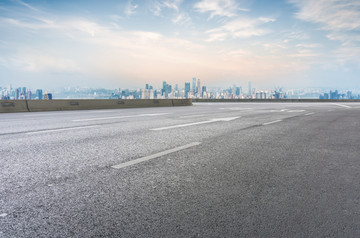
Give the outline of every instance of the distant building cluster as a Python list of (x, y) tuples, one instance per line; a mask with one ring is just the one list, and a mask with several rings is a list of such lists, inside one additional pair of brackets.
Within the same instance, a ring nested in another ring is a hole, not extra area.
[(350, 91), (345, 92), (347, 93), (339, 93), (338, 90), (333, 91), (329, 90), (331, 91), (329, 93), (325, 93), (319, 96), (319, 99), (360, 99), (360, 95), (352, 95), (354, 94)]
[(22, 87), (14, 88), (10, 85), (9, 84), (7, 88), (0, 87), (0, 91), (1, 99), (4, 100), (52, 100), (52, 93), (47, 93), (46, 91), (43, 95), (43, 90), (41, 89), (36, 89), (35, 93), (34, 93), (29, 89), (26, 87)]
[(249, 82), (247, 92), (244, 92), (242, 87), (234, 85), (234, 86), (227, 89), (222, 89), (216, 88), (210, 89), (203, 85), (199, 78), (194, 77), (190, 82), (185, 82), (184, 87), (180, 88), (177, 83), (173, 86), (169, 84), (165, 81), (163, 81), (162, 88), (155, 89), (154, 87), (148, 84), (145, 85), (145, 88), (136, 90), (131, 90), (127, 89), (123, 90), (119, 89), (112, 93), (110, 98), (115, 99), (161, 99), (174, 98), (179, 99), (183, 98), (200, 99), (243, 99), (247, 98), (260, 99), (277, 99), (286, 98), (286, 94), (281, 89), (277, 90), (257, 90), (251, 87), (251, 82)]

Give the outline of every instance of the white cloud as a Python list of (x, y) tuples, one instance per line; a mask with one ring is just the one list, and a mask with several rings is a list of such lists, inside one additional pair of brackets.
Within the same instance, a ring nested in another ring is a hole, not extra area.
[(283, 35), (286, 37), (285, 41), (290, 42), (288, 41), (299, 40), (305, 40), (309, 39), (309, 35), (306, 33), (302, 31), (295, 31), (291, 32), (288, 32)]
[(186, 13), (181, 13), (177, 15), (172, 19), (172, 22), (178, 24), (183, 24), (188, 23), (192, 20), (191, 19)]
[(33, 11), (39, 11), (39, 10), (31, 5), (20, 0), (15, 0), (15, 2), (23, 6), (24, 6)]
[(314, 43), (312, 44), (296, 44), (296, 47), (299, 48), (318, 48), (322, 46), (319, 44)]
[(337, 50), (336, 49), (337, 61), (339, 63), (346, 67), (346, 64), (355, 64), (360, 70), (360, 47), (358, 46), (344, 46)]
[[(329, 58), (342, 65), (354, 64), (354, 61), (357, 65), (359, 63), (360, 53), (358, 45), (360, 44), (360, 0), (318, 0), (314, 1), (306, 0), (291, 0), (289, 1), (297, 6), (299, 10), (296, 14), (297, 18), (302, 20), (319, 24), (322, 30), (328, 31), (326, 36), (329, 40), (341, 42), (340, 44), (327, 52)], [(304, 55), (306, 55), (305, 51)]]
[(166, 0), (168, 1), (164, 1), (163, 4), (166, 7), (172, 9), (176, 11), (179, 11), (179, 7), (182, 2), (182, 0)]
[(323, 25), (324, 29), (335, 31), (360, 30), (360, 0), (315, 0), (317, 1), (309, 0), (290, 0), (290, 2), (295, 4), (299, 9), (296, 15), (296, 17), (302, 20), (312, 22), (319, 23)]
[(150, 10), (155, 16), (159, 16), (161, 15), (162, 7), (163, 7), (161, 3), (160, 2), (155, 0), (155, 1), (152, 2), (150, 6)]
[(6, 66), (30, 72), (71, 72), (78, 71), (79, 69), (75, 62), (69, 59), (60, 58), (60, 57), (42, 53), (42, 52), (31, 50), (26, 50), (17, 54), (9, 59)]
[(160, 16), (163, 9), (166, 8), (171, 9), (177, 12), (181, 11), (180, 10), (180, 6), (183, 1), (184, 0), (167, 0), (163, 1), (154, 0), (151, 4), (150, 11), (152, 11), (155, 16)]
[(319, 56), (319, 54), (312, 51), (313, 50), (306, 49), (303, 49), (299, 50), (295, 53), (294, 54), (290, 54), (289, 57), (298, 58), (310, 57), (314, 57)]
[(136, 9), (138, 8), (138, 5), (134, 4), (133, 6), (132, 0), (129, 0), (127, 6), (126, 4), (125, 13), (128, 16), (130, 16), (136, 13)]
[(243, 11), (248, 11), (247, 9), (243, 9), (239, 8), (237, 3), (233, 0), (202, 0), (194, 5), (194, 7), (197, 11), (201, 13), (205, 13), (210, 12), (210, 18), (212, 18), (216, 16), (227, 17), (232, 17), (237, 16), (237, 12), (238, 10)]
[(270, 31), (258, 27), (264, 23), (276, 21), (273, 19), (268, 19), (264, 20), (264, 18), (253, 19), (245, 18), (238, 18), (240, 19), (233, 20), (218, 28), (212, 29), (206, 32), (209, 36), (208, 41), (222, 41), (230, 37), (233, 38), (249, 38), (253, 36), (261, 36), (266, 34)]

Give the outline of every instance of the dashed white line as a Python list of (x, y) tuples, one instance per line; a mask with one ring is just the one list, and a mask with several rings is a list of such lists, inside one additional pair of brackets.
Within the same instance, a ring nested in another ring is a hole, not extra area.
[(263, 126), (272, 124), (283, 121), (281, 120), (276, 120), (274, 121), (273, 121), (261, 124), (263, 125)]
[(133, 165), (150, 160), (156, 158), (172, 153), (186, 149), (192, 147), (197, 146), (201, 144), (201, 142), (194, 142), (189, 144), (175, 148), (171, 149), (161, 152), (148, 156), (147, 156), (130, 161), (123, 163), (117, 165), (111, 166), (112, 168), (119, 169)]
[(234, 120), (239, 118), (241, 117), (232, 117), (228, 118), (221, 118), (213, 119), (206, 121), (197, 122), (184, 124), (177, 125), (165, 127), (150, 129), (151, 130), (155, 131), (171, 129), (185, 127), (196, 125), (211, 123), (222, 121), (229, 121)]
[(182, 116), (179, 118), (191, 118), (204, 116), (204, 114), (199, 114), (197, 115), (192, 115)]
[(99, 125), (93, 125), (91, 126), (72, 127), (70, 128), (54, 129), (44, 130), (38, 131), (30, 132), (24, 133), (28, 135), (35, 134), (45, 133), (52, 132), (56, 132), (60, 131), (73, 130), (89, 128), (97, 127)]
[(81, 119), (71, 120), (74, 122), (92, 121), (98, 120), (102, 120), (117, 119), (127, 118), (140, 117), (145, 117), (149, 116), (149, 117), (153, 116), (157, 116), (169, 114), (170, 113), (159, 113), (155, 114), (140, 114), (136, 115), (122, 116), (110, 117), (94, 118)]
[(218, 108), (221, 110), (230, 110), (234, 111), (245, 110), (252, 110), (252, 108), (248, 108), (234, 107), (229, 107), (225, 108)]
[(304, 112), (306, 110), (290, 110), (286, 111), (291, 113), (294, 112)]
[(353, 107), (346, 105), (337, 103), (333, 103), (331, 104), (335, 105), (346, 108), (351, 108)]
[(305, 116), (313, 115), (315, 113), (312, 112), (310, 113), (305, 114)]

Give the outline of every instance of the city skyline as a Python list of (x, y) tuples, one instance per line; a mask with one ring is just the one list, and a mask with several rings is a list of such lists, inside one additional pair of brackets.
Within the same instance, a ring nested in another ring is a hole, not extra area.
[(291, 0), (270, 2), (251, 0), (238, 1), (232, 0), (209, 0), (187, 1), (178, 0), (126, 1), (108, 1), (104, 2), (90, 1), (28, 1), (14, 0), (0, 2), (0, 61), (1, 85), (26, 85), (33, 88), (75, 86), (115, 88), (119, 85), (125, 88), (143, 87), (148, 81), (160, 86), (164, 80), (171, 84), (179, 83), (182, 87), (194, 77), (206, 82), (207, 86), (220, 87), (236, 84), (245, 87), (249, 81), (264, 88), (272, 88), (277, 86), (292, 87), (309, 87), (360, 88), (359, 76), (360, 72), (360, 5), (356, 0), (330, 1)]
[(55, 99), (180, 99), (184, 98), (197, 99), (360, 99), (360, 91), (356, 89), (312, 88), (284, 88), (280, 87), (272, 88), (259, 88), (253, 87), (251, 81), (248, 82), (247, 88), (240, 85), (234, 85), (222, 88), (216, 87), (210, 87), (202, 84), (200, 78), (193, 77), (191, 81), (187, 82), (182, 86), (178, 84), (172, 85), (163, 80), (161, 87), (154, 86), (150, 83), (145, 84), (144, 87), (135, 89), (123, 88), (110, 89), (100, 88), (74, 87), (67, 87), (49, 90), (41, 88), (34, 90), (25, 86), (20, 87), (16, 86), (14, 87), (10, 84), (5, 87), (0, 84), (0, 99), (5, 100), (43, 100), (53, 99), (53, 94)]

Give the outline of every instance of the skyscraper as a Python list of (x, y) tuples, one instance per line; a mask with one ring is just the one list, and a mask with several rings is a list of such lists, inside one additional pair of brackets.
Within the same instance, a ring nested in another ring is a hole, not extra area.
[(196, 78), (195, 76), (192, 80), (192, 89), (194, 95), (196, 92)]
[(196, 94), (197, 92), (200, 96), (201, 94), (201, 84), (200, 79), (197, 79), (197, 83)]
[(202, 86), (202, 92), (206, 92), (207, 91), (206, 86)]
[(36, 95), (37, 99), (42, 100), (43, 98), (43, 94), (42, 89), (37, 89), (36, 91)]
[(188, 98), (189, 98), (190, 86), (190, 82), (186, 82), (188, 83), (185, 83), (185, 97)]
[(252, 94), (252, 86), (250, 80), (248, 83), (248, 95), (251, 96)]
[(167, 85), (166, 81), (163, 81), (162, 95), (166, 97), (164, 98), (168, 98), (168, 83)]

